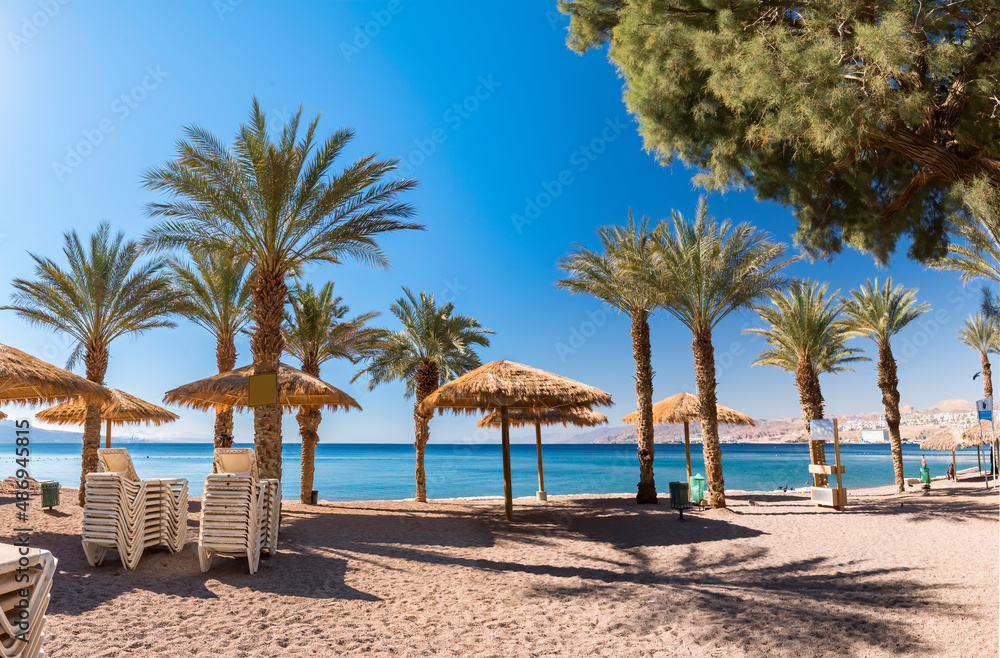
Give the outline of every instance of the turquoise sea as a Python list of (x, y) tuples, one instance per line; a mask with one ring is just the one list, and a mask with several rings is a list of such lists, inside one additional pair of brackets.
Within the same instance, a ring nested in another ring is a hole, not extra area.
[[(321, 500), (388, 500), (414, 497), (414, 448), (404, 444), (354, 444), (336, 443), (317, 446), (315, 486)], [(550, 495), (635, 492), (639, 471), (635, 445), (564, 444), (543, 446), (545, 489)], [(429, 498), (496, 496), (503, 495), (501, 451), (498, 444), (428, 444), (425, 463)], [(722, 449), (726, 489), (773, 490), (779, 487), (802, 487), (810, 480), (808, 447), (804, 444), (723, 444)], [(128, 448), (140, 477), (187, 477), (191, 496), (201, 496), (203, 477), (212, 471), (212, 448), (211, 444), (118, 442), (115, 446)], [(888, 444), (841, 446), (841, 457), (846, 469), (844, 484), (848, 489), (892, 484), (893, 470)], [(67, 486), (79, 486), (80, 452), (79, 444), (32, 443), (29, 473), (35, 478), (56, 480)], [(512, 475), (514, 496), (533, 496), (537, 488), (537, 459), (534, 445), (512, 445)], [(657, 444), (654, 469), (658, 490), (666, 493), (670, 480), (684, 480), (684, 448), (678, 444)], [(904, 445), (904, 470), (907, 477), (917, 477), (921, 455), (925, 455), (933, 476), (945, 474), (951, 459), (950, 453), (922, 451), (915, 445)], [(298, 499), (300, 467), (300, 444), (283, 445), (283, 498)], [(0, 447), (0, 478), (13, 474), (16, 469), (13, 444)], [(958, 469), (977, 465), (976, 449), (958, 452)], [(704, 475), (700, 443), (692, 446), (693, 470)], [(827, 446), (828, 462), (833, 460), (832, 444)]]

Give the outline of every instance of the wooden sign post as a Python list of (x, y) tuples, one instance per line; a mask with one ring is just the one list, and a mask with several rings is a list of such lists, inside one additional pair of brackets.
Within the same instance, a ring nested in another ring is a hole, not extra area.
[(836, 419), (815, 419), (810, 421), (810, 433), (812, 441), (821, 441), (825, 443), (832, 440), (834, 446), (835, 464), (810, 464), (809, 469), (810, 474), (836, 475), (836, 487), (821, 487), (813, 486), (811, 490), (811, 501), (820, 506), (832, 507), (838, 510), (843, 510), (846, 506), (846, 491), (842, 485), (842, 475), (845, 470), (841, 462), (839, 448), (839, 433)]

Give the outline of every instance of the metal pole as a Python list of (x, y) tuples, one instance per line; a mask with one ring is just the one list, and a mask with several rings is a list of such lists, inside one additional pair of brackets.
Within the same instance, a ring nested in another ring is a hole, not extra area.
[(509, 416), (507, 406), (502, 406), (501, 411), (502, 433), (502, 453), (505, 499), (505, 516), (507, 521), (512, 521), (513, 517), (512, 508), (512, 493), (511, 474), (510, 451), (509, 426)]
[(686, 471), (689, 495), (691, 490), (691, 480), (692, 476), (691, 457), (689, 427), (689, 422), (685, 420), (684, 425), (685, 451), (686, 461)]
[(538, 467), (538, 479), (539, 489), (536, 496), (539, 501), (543, 501), (547, 500), (547, 495), (544, 488), (543, 470), (542, 449), (540, 422), (535, 422), (536, 432), (536, 443)]

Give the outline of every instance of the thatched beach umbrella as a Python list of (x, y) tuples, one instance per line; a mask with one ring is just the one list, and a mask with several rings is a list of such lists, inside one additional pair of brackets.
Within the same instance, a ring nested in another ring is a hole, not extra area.
[(505, 495), (505, 517), (512, 521), (512, 490), (511, 486), (509, 429), (511, 411), (515, 409), (577, 409), (596, 405), (609, 406), (613, 403), (609, 394), (571, 379), (511, 361), (494, 361), (469, 372), (439, 388), (422, 401), (417, 410), (419, 414), (430, 415), (436, 407), (441, 414), (446, 409), (459, 413), (473, 414), (483, 410), (496, 410), (500, 413)]
[(0, 402), (9, 402), (27, 404), (54, 403), (81, 397), (90, 402), (104, 402), (110, 399), (110, 394), (101, 386), (66, 370), (57, 367), (12, 347), (0, 344)]
[(956, 474), (957, 481), (956, 448), (968, 447), (963, 438), (964, 433), (964, 429), (953, 427), (947, 427), (935, 433), (920, 443), (920, 448), (922, 449), (951, 451), (953, 459), (953, 470)]
[[(563, 426), (572, 425), (580, 427), (593, 427), (601, 424), (605, 424), (609, 421), (605, 415), (587, 408), (579, 409), (514, 409), (509, 414), (509, 423), (516, 427), (534, 424), (536, 436), (536, 445), (538, 464), (538, 472), (539, 490), (536, 495), (539, 501), (543, 501), (547, 499), (544, 487), (541, 436), (541, 425), (562, 424)], [(499, 412), (493, 411), (476, 424), (480, 427), (501, 428), (502, 422)]]
[(993, 433), (992, 423), (988, 421), (979, 421), (979, 423), (968, 428), (962, 433), (962, 440), (963, 446), (968, 447), (975, 446), (977, 449), (977, 461), (981, 473), (983, 472), (981, 450), (981, 446), (990, 446), (996, 438)]
[[(249, 365), (184, 385), (167, 392), (162, 401), (205, 411), (230, 408), (239, 409), (250, 408), (249, 402), (250, 376), (254, 374), (254, 365)], [(299, 407), (325, 407), (332, 410), (353, 408), (362, 409), (353, 397), (328, 383), (283, 363), (279, 363), (277, 375), (278, 393), (278, 404), (286, 411)]]
[[(106, 423), (106, 448), (111, 448), (111, 425), (119, 425), (144, 423), (158, 426), (179, 419), (177, 415), (164, 408), (117, 389), (110, 388), (111, 400), (101, 407), (101, 417)], [(37, 419), (56, 424), (84, 424), (87, 411), (85, 403), (81, 400), (77, 399), (50, 408), (36, 414)]]
[[(690, 481), (692, 476), (689, 423), (700, 420), (700, 407), (699, 398), (692, 394), (682, 392), (654, 404), (652, 410), (652, 424), (670, 424), (683, 423), (686, 461), (687, 480), (690, 488)], [(751, 417), (717, 403), (718, 422), (724, 424), (754, 426), (755, 424)], [(624, 423), (637, 424), (637, 413), (633, 412), (621, 418)]]
[[(240, 368), (208, 377), (176, 388), (166, 393), (162, 401), (205, 411), (228, 408), (242, 409), (249, 408), (249, 379), (255, 367), (251, 364)], [(312, 407), (324, 407), (334, 410), (340, 409), (361, 408), (353, 397), (328, 383), (283, 363), (279, 363), (277, 376), (278, 386), (278, 403), (287, 411), (303, 406)]]

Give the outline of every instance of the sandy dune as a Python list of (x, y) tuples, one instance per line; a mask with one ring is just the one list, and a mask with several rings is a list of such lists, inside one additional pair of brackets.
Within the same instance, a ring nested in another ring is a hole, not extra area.
[[(88, 567), (79, 543), (80, 513), (73, 490), (63, 490), (63, 505), (51, 513), (33, 508), (34, 545), (51, 550), (59, 559), (44, 647), (49, 656), (329, 656), (333, 655), (618, 656), (990, 656), (998, 653), (998, 498), (978, 481), (936, 485), (933, 497), (893, 496), (883, 489), (852, 495), (847, 513), (815, 508), (800, 494), (733, 494), (730, 511), (698, 512), (683, 524), (667, 505), (638, 508), (628, 496), (555, 497), (547, 504), (517, 500), (515, 524), (504, 523), (499, 501), (325, 503), (316, 508), (286, 502), (278, 556), (263, 560), (257, 575), (248, 575), (245, 561), (217, 558), (215, 568), (201, 575), (192, 545), (197, 535), (199, 502), (193, 500), (187, 547), (179, 555), (149, 550), (133, 573), (122, 570), (113, 553), (101, 568)], [(13, 527), (13, 501), (0, 498), (3, 528)]]

